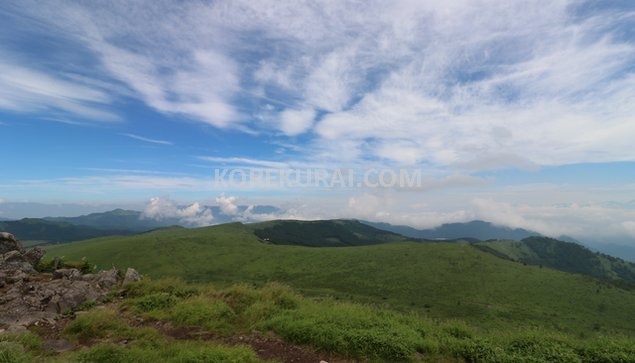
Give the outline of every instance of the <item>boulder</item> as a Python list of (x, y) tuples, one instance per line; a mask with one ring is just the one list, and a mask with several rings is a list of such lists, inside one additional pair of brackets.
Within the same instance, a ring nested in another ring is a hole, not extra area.
[(59, 269), (54, 271), (53, 274), (53, 278), (56, 279), (61, 279), (65, 278), (70, 280), (74, 280), (81, 279), (82, 277), (81, 273), (78, 269), (72, 268), (68, 269)]
[(22, 247), (13, 235), (9, 233), (5, 232), (0, 232), (0, 254), (4, 254), (8, 252), (17, 250), (18, 251), (22, 251)]
[(119, 271), (114, 268), (106, 271), (101, 271), (96, 274), (96, 281), (99, 286), (104, 289), (110, 289), (114, 287), (118, 284), (119, 280)]
[[(105, 292), (99, 289), (87, 282), (83, 281), (73, 281), (72, 283), (60, 284), (61, 286), (55, 289), (57, 293), (53, 295), (46, 306), (45, 310), (57, 313), (63, 313), (71, 311), (87, 301), (97, 301), (101, 299), (105, 296)], [(64, 281), (56, 281), (59, 283)]]
[(11, 263), (28, 263), (28, 261), (25, 257), (21, 252), (17, 250), (13, 250), (6, 253), (2, 255), (2, 260), (3, 258), (4, 263), (8, 264)]
[(125, 274), (123, 281), (122, 286), (141, 280), (141, 276), (136, 270), (132, 268), (128, 268)]
[(5, 272), (12, 272), (21, 271), (27, 273), (35, 273), (33, 266), (28, 260), (21, 252), (17, 250), (13, 250), (4, 254), (0, 257), (0, 269)]
[(44, 250), (38, 247), (34, 247), (34, 248), (27, 250), (24, 254), (24, 255), (29, 262), (34, 266), (35, 266), (39, 263), (43, 256), (44, 256), (45, 252)]

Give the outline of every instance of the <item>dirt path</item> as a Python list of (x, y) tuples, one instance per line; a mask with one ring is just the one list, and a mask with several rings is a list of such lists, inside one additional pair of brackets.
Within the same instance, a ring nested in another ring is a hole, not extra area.
[(178, 340), (203, 340), (216, 342), (227, 345), (248, 345), (255, 351), (259, 358), (264, 359), (280, 360), (286, 363), (318, 363), (322, 362), (335, 363), (352, 363), (353, 361), (344, 359), (331, 354), (320, 352), (310, 347), (297, 345), (288, 343), (273, 334), (254, 333), (229, 336), (223, 336), (195, 327), (173, 327), (168, 323), (157, 321), (153, 322), (143, 323), (144, 326), (149, 326), (159, 330), (164, 334)]
[[(174, 327), (165, 322), (146, 320), (140, 317), (123, 314), (132, 327), (148, 327), (156, 329), (166, 336), (179, 340), (203, 340), (231, 346), (242, 345), (250, 346), (261, 359), (281, 361), (287, 363), (318, 363), (322, 362), (335, 363), (350, 363), (355, 362), (330, 354), (320, 352), (310, 347), (287, 343), (272, 333), (266, 334), (255, 332), (248, 334), (242, 334), (230, 336), (224, 336), (195, 327)], [(56, 353), (62, 353), (90, 346), (99, 342), (87, 342), (79, 344), (65, 340), (62, 335), (65, 326), (75, 318), (71, 316), (63, 316), (56, 320), (39, 321), (29, 327), (30, 330), (42, 337), (44, 344), (43, 349)], [(118, 304), (109, 304), (116, 308)]]

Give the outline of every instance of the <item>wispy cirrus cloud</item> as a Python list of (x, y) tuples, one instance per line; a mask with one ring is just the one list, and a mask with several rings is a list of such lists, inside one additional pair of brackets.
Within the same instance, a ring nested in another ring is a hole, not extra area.
[(279, 162), (267, 160), (255, 159), (239, 157), (221, 157), (203, 156), (199, 156), (198, 159), (215, 163), (233, 165), (242, 165), (255, 167), (274, 168), (280, 169), (289, 167), (289, 164), (283, 162)]
[(171, 3), (167, 2), (108, 3), (85, 5), (60, 0), (36, 5), (27, 1), (11, 7), (13, 12), (27, 14), (61, 37), (80, 45), (96, 58), (95, 69), (127, 87), (128, 92), (159, 112), (224, 128), (271, 133), (282, 139), (306, 134), (308, 146), (300, 154), (337, 160), (423, 164), (441, 168), (475, 171), (509, 167), (531, 168), (542, 165), (635, 160), (635, 152), (629, 142), (635, 137), (635, 105), (629, 101), (635, 91), (635, 43), (624, 32), (635, 24), (635, 8), (626, 3), (618, 7), (589, 7), (587, 3), (567, 0), (485, 1), (454, 1), (450, 4), (407, 0), (388, 3), (343, 1), (309, 2), (252, 1)]
[(143, 141), (149, 143), (164, 145), (173, 145), (173, 143), (169, 141), (154, 139), (134, 134), (128, 133), (121, 133), (120, 135), (137, 140)]
[(75, 82), (58, 75), (51, 75), (44, 72), (8, 62), (6, 57), (0, 63), (0, 109), (24, 113), (46, 113), (48, 118), (69, 116), (75, 119), (79, 118), (84, 119), (103, 121), (119, 121), (121, 117), (107, 107), (113, 102), (112, 98), (104, 89), (90, 85)]

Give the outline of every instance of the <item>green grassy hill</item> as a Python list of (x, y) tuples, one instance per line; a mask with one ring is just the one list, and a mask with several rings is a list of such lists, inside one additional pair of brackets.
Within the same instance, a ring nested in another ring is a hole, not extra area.
[(263, 243), (253, 232), (253, 226), (234, 223), (197, 229), (167, 229), (129, 237), (108, 237), (51, 247), (47, 255), (76, 259), (86, 257), (100, 268), (131, 266), (152, 277), (178, 276), (190, 281), (225, 283), (237, 282), (260, 283), (275, 281), (287, 283), (310, 295), (331, 295), (339, 299), (369, 302), (403, 310), (412, 310), (432, 318), (461, 319), (487, 330), (537, 326), (580, 335), (617, 332), (635, 335), (635, 292), (587, 277), (519, 263), (499, 258), (467, 244), (402, 242), (358, 247), (312, 248)]
[(480, 242), (475, 244), (476, 247), (501, 257), (529, 264), (546, 266), (563, 271), (582, 274), (601, 279), (614, 280), (621, 280), (635, 284), (635, 264), (610, 256), (592, 251), (581, 245), (545, 237), (530, 237), (520, 241), (500, 240)]
[(378, 229), (354, 220), (329, 220), (309, 221), (287, 220), (273, 221), (253, 224), (249, 225), (257, 236), (264, 241), (274, 244), (283, 245), (297, 245), (313, 247), (336, 247), (369, 245), (390, 242), (407, 241), (406, 237), (398, 234)]

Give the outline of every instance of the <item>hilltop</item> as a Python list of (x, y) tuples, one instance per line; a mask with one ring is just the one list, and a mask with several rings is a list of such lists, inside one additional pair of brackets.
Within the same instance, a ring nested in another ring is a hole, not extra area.
[(409, 239), (404, 236), (372, 227), (355, 220), (323, 220), (313, 221), (280, 220), (251, 224), (249, 226), (259, 238), (272, 244), (317, 247), (333, 247), (358, 246), (405, 241)]

